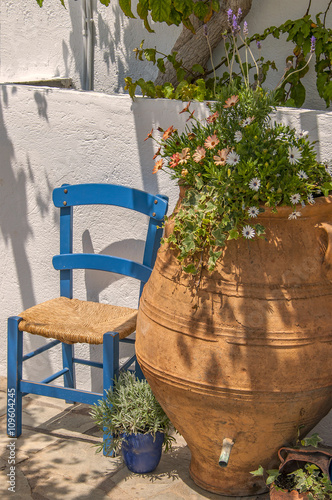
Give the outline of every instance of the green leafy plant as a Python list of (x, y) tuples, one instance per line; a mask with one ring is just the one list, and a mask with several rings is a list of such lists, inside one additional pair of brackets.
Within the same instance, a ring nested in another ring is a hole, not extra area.
[[(272, 487), (277, 490), (285, 490), (290, 491), (294, 490), (301, 494), (303, 493), (308, 495), (309, 500), (332, 500), (332, 484), (327, 474), (325, 474), (314, 464), (307, 462), (297, 469), (288, 473), (278, 469), (266, 470), (261, 466), (256, 470), (251, 472), (252, 475), (264, 477), (266, 484), (270, 487)], [(311, 436), (300, 441), (302, 446), (312, 446), (317, 447), (322, 440), (316, 433)]]
[[(326, 26), (326, 16), (331, 4), (329, 1), (326, 12), (317, 14), (313, 20), (308, 10), (302, 18), (287, 21), (279, 26), (270, 26), (262, 33), (258, 33), (248, 36), (247, 28), (242, 33), (233, 27), (233, 17), (229, 21), (229, 32), (223, 34), (226, 54), (214, 68), (210, 70), (199, 65), (194, 65), (190, 68), (184, 67), (182, 60), (178, 58), (177, 52), (168, 55), (163, 53), (155, 48), (144, 48), (144, 41), (135, 50), (137, 58), (141, 60), (145, 59), (156, 65), (161, 72), (165, 72), (165, 62), (169, 61), (176, 71), (178, 82), (176, 86), (169, 83), (162, 85), (156, 85), (151, 81), (147, 82), (141, 78), (134, 82), (131, 77), (125, 78), (126, 89), (133, 98), (138, 86), (141, 90), (142, 94), (149, 97), (160, 97), (176, 99), (201, 101), (214, 98), (215, 92), (235, 78), (240, 82), (254, 69), (254, 77), (259, 79), (260, 85), (264, 82), (270, 69), (277, 70), (275, 62), (265, 58), (260, 54), (256, 62), (246, 60), (243, 64), (243, 68), (235, 69), (234, 60), (238, 65), (241, 61), (240, 54), (243, 50), (251, 50), (252, 44), (260, 46), (267, 37), (272, 35), (275, 39), (279, 39), (281, 34), (288, 34), (287, 41), (292, 43), (294, 48), (291, 53), (286, 59), (287, 64), (275, 97), (277, 104), (295, 107), (301, 107), (305, 101), (306, 93), (305, 85), (302, 80), (309, 70), (308, 59), (315, 58), (316, 85), (319, 95), (329, 107), (332, 97), (332, 29)], [(224, 69), (220, 76), (216, 76), (216, 71), (219, 67)], [(312, 44), (313, 37), (317, 41), (312, 52)], [(208, 24), (206, 30), (206, 38), (209, 43)], [(235, 54), (231, 61), (228, 57), (228, 53)]]
[[(189, 18), (192, 15), (201, 20), (208, 21), (214, 12), (218, 12), (220, 8), (219, 0), (200, 0), (195, 2), (192, 0), (138, 0), (136, 7), (137, 15), (144, 21), (144, 25), (147, 31), (153, 32), (149, 20), (150, 16), (154, 22), (164, 22), (170, 25), (178, 25), (182, 24), (193, 32), (195, 32), (194, 26)], [(127, 17), (131, 18), (135, 18), (132, 8), (132, 4), (131, 0), (119, 0), (119, 6)], [(99, 0), (102, 5), (109, 6), (112, 0)], [(44, 0), (36, 0), (40, 8), (43, 4)], [(65, 6), (64, 0), (59, 1)]]
[(132, 373), (127, 371), (120, 374), (119, 378), (114, 381), (114, 387), (108, 391), (106, 397), (99, 401), (99, 404), (93, 406), (90, 414), (97, 425), (104, 433), (112, 436), (112, 438), (106, 438), (97, 448), (98, 453), (105, 448), (107, 454), (118, 451), (121, 446), (122, 441), (126, 438), (126, 434), (135, 434), (139, 433), (156, 435), (157, 431), (164, 433), (164, 439), (163, 446), (166, 452), (171, 448), (174, 437), (170, 435), (171, 428), (171, 424), (167, 416), (156, 399), (149, 385), (146, 380), (140, 380)]
[(313, 143), (308, 142), (307, 132), (297, 133), (294, 129), (274, 121), (271, 116), (274, 106), (274, 94), (259, 87), (251, 88), (248, 84), (240, 87), (234, 82), (217, 94), (216, 101), (207, 104), (210, 113), (207, 118), (197, 119), (189, 104), (180, 112), (189, 115), (184, 133), (180, 133), (172, 126), (165, 130), (159, 128), (159, 137), (152, 131), (147, 135), (156, 141), (158, 149), (154, 157), (156, 161), (153, 172), (164, 171), (184, 186), (186, 192), (180, 208), (172, 217), (174, 228), (167, 240), (176, 250), (185, 272), (196, 274), (205, 267), (212, 272), (228, 239), (244, 238), (249, 241), (256, 237), (264, 238), (264, 228), (258, 216), (268, 208), (276, 212), (280, 206), (291, 206), (289, 220), (301, 217), (301, 206), (315, 203), (315, 196), (322, 194), (327, 195), (332, 189), (332, 168), (317, 161)]

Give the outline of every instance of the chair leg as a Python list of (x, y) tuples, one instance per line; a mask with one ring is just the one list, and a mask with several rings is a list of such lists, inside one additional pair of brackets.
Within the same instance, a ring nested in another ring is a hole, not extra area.
[[(114, 386), (114, 378), (119, 376), (119, 334), (115, 332), (106, 332), (103, 337), (103, 396), (105, 397), (108, 390)], [(106, 432), (105, 428), (103, 437), (105, 445), (104, 444), (103, 454), (107, 456), (107, 445), (112, 439), (112, 435)], [(115, 456), (112, 452), (110, 456)]]
[(20, 382), (22, 378), (23, 338), (23, 333), (19, 330), (18, 325), (22, 318), (14, 316), (8, 319), (7, 372), (7, 433), (9, 437), (19, 437), (22, 432), (22, 393), (20, 389)]
[[(74, 352), (74, 346), (71, 344), (62, 343), (62, 350), (63, 368), (68, 368), (68, 371), (64, 375), (64, 386), (70, 388), (75, 388), (75, 375), (73, 358)], [(74, 401), (66, 400), (66, 403), (70, 404), (74, 403)]]
[(136, 377), (140, 380), (145, 380), (145, 377), (137, 360), (136, 358), (135, 363), (135, 373)]

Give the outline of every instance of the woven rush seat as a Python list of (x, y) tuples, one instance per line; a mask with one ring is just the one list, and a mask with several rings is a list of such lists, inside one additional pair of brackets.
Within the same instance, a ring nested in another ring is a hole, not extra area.
[(59, 340), (68, 344), (78, 343), (103, 344), (103, 333), (117, 331), (121, 340), (135, 331), (136, 325), (137, 310), (131, 308), (74, 299), (70, 299), (65, 297), (58, 297), (34, 306), (24, 311), (19, 315), (22, 319), (19, 324), (19, 330), (46, 337)]

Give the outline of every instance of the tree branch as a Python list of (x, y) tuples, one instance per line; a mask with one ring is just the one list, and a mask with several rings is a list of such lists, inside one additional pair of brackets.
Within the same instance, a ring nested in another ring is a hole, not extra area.
[[(173, 47), (172, 52), (177, 52), (177, 60), (182, 62), (183, 66), (190, 69), (194, 64), (198, 64), (205, 68), (210, 58), (210, 49), (203, 31), (204, 23), (196, 18), (191, 20), (195, 28), (196, 33), (194, 34), (184, 27)], [(221, 8), (219, 12), (214, 14), (207, 24), (209, 41), (212, 50), (217, 46), (222, 39), (222, 34), (228, 30), (227, 10), (231, 8), (235, 14), (240, 7), (242, 11), (242, 18), (245, 17), (251, 8), (252, 0), (227, 0)], [(155, 85), (162, 85), (167, 82), (169, 82), (176, 86), (178, 82), (175, 71), (171, 63), (168, 60), (165, 65), (166, 69), (166, 73), (159, 73), (155, 81)], [(189, 77), (189, 71), (186, 76)]]

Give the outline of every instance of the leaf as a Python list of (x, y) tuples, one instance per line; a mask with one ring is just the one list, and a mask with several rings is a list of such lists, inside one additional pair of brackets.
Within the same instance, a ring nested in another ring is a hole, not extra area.
[(149, 11), (149, 0), (139, 0), (138, 4), (137, 5), (137, 12), (140, 18), (143, 19), (145, 28), (147, 29), (147, 31), (151, 33), (154, 32), (150, 26), (148, 22), (147, 18)]
[(317, 447), (319, 443), (323, 441), (316, 432), (312, 436), (304, 438), (301, 442), (302, 446), (312, 446)]
[(149, 4), (151, 11), (151, 16), (154, 22), (167, 22), (169, 18), (171, 10), (171, 0), (150, 0)]
[(165, 73), (166, 70), (164, 60), (163, 58), (158, 58), (157, 61), (157, 66), (159, 70), (161, 73)]
[(177, 76), (177, 80), (180, 82), (184, 80), (186, 72), (183, 68), (178, 68), (176, 72)]
[(229, 238), (229, 240), (234, 239), (238, 239), (240, 236), (239, 232), (235, 229), (231, 229), (229, 232), (228, 240)]
[(263, 476), (264, 474), (264, 468), (261, 466), (259, 466), (258, 470), (252, 471), (249, 473), (255, 476)]
[(194, 2), (191, 0), (175, 0), (173, 1), (174, 7), (175, 9), (183, 15), (183, 17), (187, 18), (188, 17), (192, 14), (193, 10)]
[(187, 266), (183, 267), (184, 272), (188, 273), (189, 274), (197, 274), (197, 270), (198, 271), (194, 264), (193, 265), (192, 263)]
[[(119, 0), (119, 5), (122, 10), (127, 17), (131, 18), (135, 18), (134, 14), (132, 13), (131, 6), (131, 0)], [(109, 2), (109, 0), (106, 0), (107, 1), (107, 5), (104, 0), (100, 0), (104, 5), (108, 6)]]
[(199, 64), (194, 64), (191, 69), (192, 69), (193, 72), (197, 73), (204, 74), (205, 72), (204, 68)]
[(208, 14), (209, 10), (209, 6), (207, 5), (202, 1), (197, 1), (199, 2), (195, 3), (193, 11), (196, 16), (197, 17), (202, 20), (204, 20), (205, 16)]
[(150, 61), (154, 63), (155, 65), (156, 61), (156, 49), (144, 49), (144, 55), (147, 61)]

